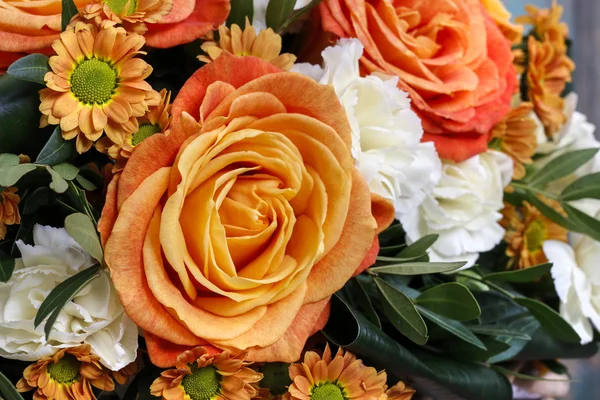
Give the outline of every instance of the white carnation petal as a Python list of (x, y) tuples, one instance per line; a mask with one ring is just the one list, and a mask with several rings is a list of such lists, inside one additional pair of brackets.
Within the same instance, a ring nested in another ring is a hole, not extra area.
[(559, 297), (564, 304), (567, 300), (568, 294), (573, 284), (572, 280), (573, 270), (577, 268), (574, 251), (568, 244), (558, 241), (546, 241), (543, 245), (543, 250), (549, 261), (553, 263), (551, 270), (551, 274), (553, 278), (555, 288)]
[(593, 339), (593, 329), (587, 317), (583, 314), (576, 297), (575, 293), (572, 289), (569, 293), (567, 303), (561, 303), (560, 310), (561, 315), (573, 328), (579, 335), (581, 340), (581, 344), (585, 344), (590, 343)]

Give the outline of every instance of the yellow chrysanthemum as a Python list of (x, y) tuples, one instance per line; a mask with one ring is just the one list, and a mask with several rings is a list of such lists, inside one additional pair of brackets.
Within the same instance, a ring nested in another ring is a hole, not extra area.
[(118, 143), (113, 142), (110, 137), (105, 137), (96, 142), (96, 148), (101, 152), (109, 155), (110, 158), (116, 161), (111, 171), (115, 173), (122, 170), (133, 151), (135, 147), (145, 139), (156, 133), (168, 133), (168, 128), (171, 120), (170, 109), (171, 108), (170, 99), (171, 93), (164, 89), (160, 93), (161, 99), (158, 105), (150, 107), (144, 116), (138, 119), (138, 131), (126, 134), (122, 142)]
[[(547, 262), (548, 261), (543, 250), (543, 243), (548, 240), (557, 240), (567, 242), (567, 230), (559, 225), (554, 223), (540, 213), (537, 209), (525, 201), (521, 207), (517, 207), (507, 204), (502, 212), (503, 216), (501, 224), (506, 230), (505, 236), (505, 240), (507, 244), (506, 255), (510, 257), (509, 268), (520, 269), (524, 269)], [(546, 199), (546, 203), (560, 212), (560, 207), (558, 203)]]
[(551, 42), (557, 50), (566, 52), (567, 47), (565, 42), (568, 36), (568, 25), (561, 21), (563, 11), (563, 7), (558, 5), (555, 0), (550, 9), (541, 9), (531, 5), (525, 5), (528, 15), (518, 17), (514, 20), (518, 23), (532, 25), (534, 32), (538, 39), (543, 40), (546, 38)]
[(42, 358), (38, 362), (27, 367), (24, 372), (24, 376), (16, 385), (18, 392), (25, 392), (36, 389), (33, 398), (37, 400), (51, 399), (56, 400), (87, 400), (96, 399), (91, 389), (91, 385), (103, 391), (114, 391), (114, 383), (108, 371), (100, 364), (99, 357), (90, 353), (90, 345), (85, 344), (74, 348), (62, 349), (52, 356)]
[(383, 371), (378, 373), (374, 368), (364, 366), (362, 360), (358, 360), (354, 355), (340, 348), (334, 358), (328, 344), (321, 358), (316, 352), (310, 351), (305, 354), (303, 363), (290, 365), (289, 373), (293, 382), (289, 388), (289, 392), (285, 394), (284, 399), (293, 400), (344, 400), (348, 399), (359, 400), (379, 399), (385, 393), (387, 374)]
[(40, 91), (41, 104), (39, 108), (42, 114), (41, 126), (60, 124), (64, 140), (76, 139), (76, 146), (79, 154), (89, 150), (93, 142), (97, 140), (105, 133), (115, 143), (121, 143), (126, 134), (138, 131), (137, 117), (142, 117), (150, 106), (157, 105), (160, 99), (159, 95), (144, 79), (150, 75), (152, 68), (144, 61), (134, 56), (145, 53), (139, 51), (145, 42), (142, 36), (135, 34), (129, 34), (122, 28), (109, 27), (98, 29), (94, 25), (77, 22), (68, 27), (52, 45), (57, 54), (49, 59), (51, 71), (44, 75), (47, 87)]
[(247, 367), (251, 363), (245, 361), (246, 353), (242, 352), (233, 357), (227, 350), (218, 355), (212, 354), (204, 347), (198, 347), (192, 350), (186, 351), (178, 356), (176, 368), (162, 372), (161, 376), (154, 381), (150, 388), (151, 394), (166, 400), (178, 400), (182, 399), (199, 400), (250, 400), (258, 394), (258, 383), (262, 377), (261, 374)]
[(239, 56), (255, 56), (276, 66), (284, 70), (289, 70), (293, 65), (296, 60), (296, 56), (288, 53), (280, 54), (282, 47), (282, 37), (270, 28), (263, 30), (257, 35), (254, 28), (246, 18), (246, 26), (243, 32), (238, 25), (233, 24), (230, 29), (223, 25), (219, 27), (219, 42), (209, 41), (202, 44), (201, 48), (207, 55), (198, 56), (199, 61), (209, 63), (219, 57), (223, 51)]
[(13, 187), (2, 188), (0, 192), (0, 240), (5, 238), (7, 231), (7, 225), (11, 225), (20, 224), (20, 220), (21, 220), (18, 206), (20, 202), (20, 197), (16, 193), (19, 189)]
[(98, 25), (107, 20), (112, 22), (109, 25), (121, 24), (127, 31), (142, 34), (147, 31), (145, 23), (156, 23), (169, 13), (173, 7), (173, 0), (94, 0), (88, 3), (81, 12), (82, 19), (93, 20)]
[(535, 133), (537, 126), (536, 122), (530, 116), (534, 106), (530, 103), (522, 103), (518, 107), (511, 110), (502, 121), (497, 124), (491, 131), (490, 137), (492, 147), (496, 147), (513, 159), (514, 168), (513, 173), (513, 179), (518, 180), (522, 179), (525, 175), (525, 165), (529, 165), (533, 162), (532, 157), (535, 153), (537, 146), (537, 139)]

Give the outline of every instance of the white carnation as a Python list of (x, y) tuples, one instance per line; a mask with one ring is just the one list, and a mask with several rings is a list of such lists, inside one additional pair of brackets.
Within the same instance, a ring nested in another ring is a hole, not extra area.
[(302, 73), (324, 84), (332, 84), (346, 112), (352, 131), (352, 154), (359, 170), (373, 192), (393, 202), (398, 215), (413, 213), (441, 178), (441, 163), (433, 143), (420, 143), (423, 133), (420, 119), (411, 109), (408, 94), (397, 88), (398, 78), (379, 75), (360, 77), (359, 60), (363, 52), (363, 45), (357, 39), (341, 39), (336, 46), (329, 47), (323, 51), (323, 67), (306, 64), (296, 64), (292, 70)]
[(44, 332), (44, 323), (34, 329), (34, 319), (41, 304), (52, 290), (63, 281), (94, 264), (92, 259), (68, 234), (65, 229), (36, 225), (33, 232), (34, 246), (17, 241), (22, 258), (16, 260), (14, 273), (7, 283), (0, 283), (0, 356), (10, 359), (16, 359), (26, 361), (36, 361), (42, 357), (54, 354), (58, 349), (77, 346), (83, 342), (90, 345), (93, 353), (99, 356), (102, 363), (112, 370), (119, 370), (136, 359), (138, 328), (125, 314), (107, 272), (103, 272), (89, 284), (70, 302), (61, 310), (47, 341)]
[(433, 246), (430, 253), (430, 261), (467, 261), (465, 268), (471, 267), (478, 257), (478, 253), (492, 250), (504, 237), (504, 229), (498, 224), (502, 217), (500, 211), (503, 207), (503, 190), (511, 180), (513, 165), (511, 159), (502, 153), (490, 150), (459, 163), (443, 161), (441, 180), (419, 208), (417, 213), (409, 214), (399, 217), (410, 243), (428, 234), (438, 234), (439, 238)]

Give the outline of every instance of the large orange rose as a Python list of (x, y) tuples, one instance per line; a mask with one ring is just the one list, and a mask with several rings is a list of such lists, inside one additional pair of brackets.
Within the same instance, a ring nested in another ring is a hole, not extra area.
[[(47, 53), (53, 41), (57, 39), (61, 29), (61, 6), (62, 0), (30, 1), (20, 0), (12, 1), (0, 0), (0, 71), (8, 66), (15, 60), (27, 53), (42, 52)], [(173, 0), (173, 7), (170, 13), (156, 24), (148, 24), (147, 44), (154, 47), (171, 47), (180, 44), (190, 42), (204, 35), (225, 21), (229, 13), (230, 7), (230, 0)], [(75, 0), (75, 5), (82, 10), (90, 0)]]
[(100, 225), (106, 261), (126, 312), (144, 330), (151, 359), (157, 366), (168, 367), (186, 346), (209, 345), (223, 349), (246, 349), (253, 361), (296, 361), (308, 337), (322, 327), (328, 318), (329, 297), (346, 283), (369, 252), (375, 252), (376, 219), (372, 213), (370, 190), (357, 171), (351, 156), (351, 128), (333, 89), (295, 73), (285, 72), (255, 57), (237, 57), (225, 54), (195, 73), (183, 87), (173, 105), (173, 127), (169, 135), (153, 135), (138, 146), (121, 174), (110, 183)]
[(457, 161), (461, 161), (486, 150), (489, 130), (510, 110), (510, 102), (516, 83), (516, 75), (512, 62), (511, 45), (487, 13), (479, 0), (324, 0), (320, 6), (323, 29), (340, 37), (357, 37), (363, 44), (366, 50), (360, 62), (366, 73), (379, 72), (399, 76), (399, 87), (409, 93), (415, 110), (422, 119), (425, 132), (424, 141), (434, 141), (440, 157)]

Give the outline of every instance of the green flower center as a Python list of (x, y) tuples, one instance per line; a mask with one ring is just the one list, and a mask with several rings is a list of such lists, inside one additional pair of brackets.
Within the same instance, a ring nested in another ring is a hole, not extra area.
[(281, 395), (287, 392), (287, 388), (292, 382), (289, 376), (289, 364), (280, 362), (266, 363), (259, 371), (264, 375), (263, 379), (259, 383), (262, 388), (268, 388), (272, 395)]
[[(125, 8), (126, 4), (128, 0), (105, 0), (105, 2), (114, 13), (120, 16), (123, 12)], [(136, 11), (137, 7), (137, 0), (130, 0), (129, 6), (125, 15), (130, 15)]]
[(320, 384), (312, 388), (310, 396), (311, 400), (347, 400), (343, 393), (342, 389), (336, 384), (327, 382), (327, 383)]
[(545, 240), (546, 233), (546, 229), (543, 223), (535, 219), (529, 226), (526, 231), (525, 234), (527, 242), (527, 248), (529, 251), (533, 251), (541, 249)]
[(132, 135), (132, 146), (136, 146), (140, 143), (145, 139), (157, 133), (161, 132), (161, 128), (159, 126), (147, 123), (140, 126), (137, 132)]
[(193, 400), (211, 400), (220, 393), (220, 387), (221, 375), (218, 374), (215, 367), (211, 366), (200, 368), (192, 365), (192, 374), (186, 375), (183, 379), (181, 384), (183, 387), (186, 394)]
[(74, 356), (69, 354), (65, 354), (57, 363), (50, 363), (47, 368), (49, 374), (52, 379), (59, 383), (70, 383), (75, 381), (79, 376), (80, 368), (82, 363)]
[(85, 60), (77, 66), (70, 78), (71, 91), (80, 102), (88, 104), (103, 104), (110, 100), (117, 85), (117, 73), (109, 63), (94, 58)]

